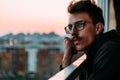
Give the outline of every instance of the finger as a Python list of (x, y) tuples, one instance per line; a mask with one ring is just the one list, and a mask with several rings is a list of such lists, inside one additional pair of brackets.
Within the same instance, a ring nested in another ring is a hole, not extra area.
[(64, 38), (64, 43), (70, 43), (70, 39), (67, 37)]
[(65, 37), (64, 40), (70, 40), (70, 38), (69, 37)]

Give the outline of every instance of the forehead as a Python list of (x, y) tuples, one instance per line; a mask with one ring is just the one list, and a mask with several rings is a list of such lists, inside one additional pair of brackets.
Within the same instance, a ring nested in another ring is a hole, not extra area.
[(88, 13), (84, 12), (80, 13), (72, 14), (70, 14), (69, 19), (69, 24), (75, 23), (76, 22), (80, 20), (91, 21), (92, 21), (92, 20)]

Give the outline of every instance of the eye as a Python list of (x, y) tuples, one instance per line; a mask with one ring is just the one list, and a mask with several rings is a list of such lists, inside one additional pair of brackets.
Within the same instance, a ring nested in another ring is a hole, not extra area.
[(78, 28), (86, 26), (85, 25), (85, 21), (79, 21), (75, 23), (76, 29), (78, 26)]

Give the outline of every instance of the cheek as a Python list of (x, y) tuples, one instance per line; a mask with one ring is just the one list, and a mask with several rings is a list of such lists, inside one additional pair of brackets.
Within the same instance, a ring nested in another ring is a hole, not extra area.
[(89, 45), (90, 45), (94, 42), (95, 38), (95, 36), (93, 35), (89, 35), (84, 39), (86, 40), (86, 44)]
[(83, 44), (87, 46), (91, 45), (94, 41), (96, 37), (95, 32), (93, 31), (87, 31), (83, 33), (81, 33), (81, 35)]
[(81, 33), (81, 39), (78, 45), (76, 45), (76, 49), (79, 51), (88, 49), (90, 45), (94, 42), (95, 38), (93, 35), (89, 34), (86, 34), (82, 35)]

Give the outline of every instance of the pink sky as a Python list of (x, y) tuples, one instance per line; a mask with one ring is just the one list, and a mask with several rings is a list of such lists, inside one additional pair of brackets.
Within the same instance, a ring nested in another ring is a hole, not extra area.
[(69, 3), (72, 0), (0, 0), (0, 35), (3, 35), (11, 32), (15, 34), (22, 32), (25, 33), (35, 33), (33, 32), (44, 33), (42, 32), (48, 33), (52, 31), (56, 32), (56, 33), (61, 35), (65, 35), (64, 28), (67, 25), (68, 19), (67, 7)]

